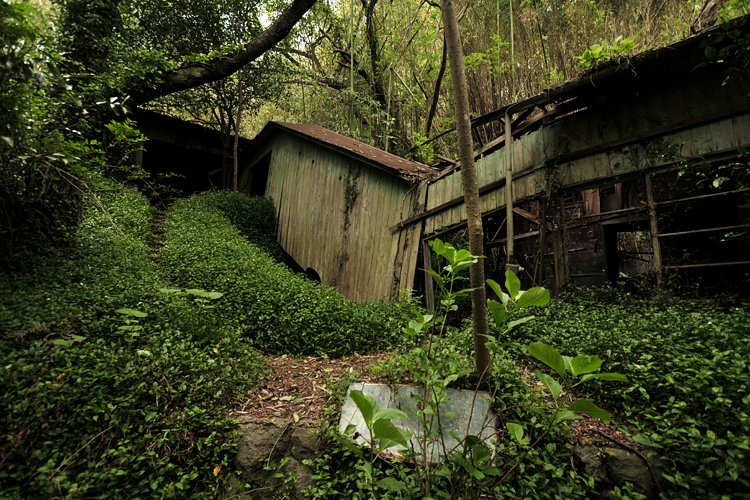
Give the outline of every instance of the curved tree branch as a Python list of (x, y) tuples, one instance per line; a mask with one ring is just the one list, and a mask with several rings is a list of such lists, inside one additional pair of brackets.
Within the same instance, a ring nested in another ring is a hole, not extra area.
[(258, 36), (249, 42), (239, 51), (234, 54), (203, 63), (191, 63), (169, 72), (163, 77), (161, 84), (153, 88), (131, 90), (131, 99), (136, 104), (144, 103), (160, 97), (222, 79), (233, 74), (275, 46), (288, 35), (294, 26), (314, 4), (317, 0), (294, 0), (271, 25)]

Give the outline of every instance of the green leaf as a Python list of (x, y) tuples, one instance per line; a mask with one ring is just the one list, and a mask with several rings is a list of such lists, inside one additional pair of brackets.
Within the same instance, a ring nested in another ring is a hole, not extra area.
[(535, 316), (526, 316), (528, 317), (520, 318), (520, 319), (509, 322), (507, 326), (507, 330), (509, 330), (521, 324), (523, 324), (532, 320), (535, 319)]
[(571, 360), (570, 367), (573, 375), (575, 376), (596, 371), (601, 367), (602, 361), (598, 356), (586, 356), (580, 355)]
[(571, 411), (567, 410), (562, 410), (557, 413), (554, 423), (558, 423), (562, 421), (568, 420), (572, 420), (581, 419), (581, 417), (575, 413)]
[(550, 346), (539, 342), (529, 344), (528, 352), (537, 359), (541, 361), (554, 370), (562, 378), (564, 378), (565, 370), (564, 362), (562, 357), (557, 350)]
[(505, 287), (509, 292), (511, 300), (515, 300), (520, 290), (521, 284), (520, 280), (518, 278), (509, 268), (506, 272), (506, 278)]
[(624, 375), (616, 373), (603, 373), (601, 374), (587, 374), (582, 377), (579, 382), (578, 382), (572, 386), (574, 387), (583, 383), (591, 379), (600, 379), (610, 381), (615, 381), (628, 382), (628, 378)]
[(554, 379), (550, 376), (546, 374), (542, 373), (538, 370), (533, 371), (537, 377), (548, 389), (554, 400), (556, 405), (562, 390), (561, 385)]
[(389, 476), (378, 481), (377, 485), (382, 488), (390, 491), (397, 492), (401, 491), (405, 489), (405, 483)]
[(384, 449), (390, 447), (395, 443), (400, 445), (406, 449), (408, 446), (408, 441), (412, 435), (411, 431), (405, 431), (395, 426), (390, 420), (384, 419), (378, 419), (373, 426), (373, 434), (375, 438), (379, 440), (379, 448)]
[(501, 297), (504, 293), (498, 283), (491, 279), (487, 279), (486, 282), (497, 295), (499, 297)]
[(632, 439), (638, 443), (644, 445), (644, 446), (655, 447), (656, 445), (653, 441), (646, 436), (641, 434), (636, 435), (632, 436)]
[(350, 393), (350, 398), (354, 401), (360, 412), (368, 428), (372, 428), (373, 414), (377, 406), (379, 406), (371, 396), (365, 396), (360, 390), (355, 390)]
[(524, 432), (522, 426), (516, 423), (508, 422), (506, 426), (514, 440), (520, 444), (521, 444), (523, 437)]
[(497, 476), (501, 476), (502, 475), (500, 471), (497, 468), (493, 467), (489, 467), (482, 469), (482, 470), (485, 475)]
[(565, 368), (568, 372), (573, 373), (573, 370), (571, 364), (573, 358), (572, 357), (563, 355), (562, 357), (563, 359)]
[(122, 309), (117, 309), (115, 312), (120, 314), (142, 318), (147, 316), (147, 313), (146, 313), (132, 309), (126, 308), (120, 308)]
[(432, 249), (438, 256), (442, 256), (444, 255), (446, 250), (443, 241), (438, 238), (436, 238), (428, 242), (429, 245)]
[(461, 297), (462, 297), (470, 295), (473, 291), (479, 289), (477, 288), (465, 288), (467, 289), (463, 289), (456, 292), (454, 292), (454, 296)]
[(494, 318), (497, 325), (500, 327), (505, 324), (506, 315), (506, 311), (504, 306), (496, 301), (489, 299), (488, 300), (487, 306)]
[(158, 291), (164, 293), (180, 293), (182, 289), (178, 288), (159, 288)]
[(353, 453), (362, 460), (364, 460), (364, 455), (362, 449), (353, 442), (352, 440), (345, 436), (343, 436), (338, 433), (333, 433), (334, 438), (343, 446)]
[(548, 304), (550, 300), (550, 291), (542, 287), (534, 287), (522, 293), (522, 294), (518, 299), (517, 306), (520, 307), (539, 306)]
[(435, 271), (431, 269), (427, 271), (430, 274), (441, 289), (444, 289), (444, 284), (442, 276)]
[(608, 413), (602, 409), (597, 407), (593, 402), (587, 399), (582, 399), (571, 403), (568, 407), (569, 410), (574, 412), (581, 413), (600, 419), (606, 424), (610, 423), (611, 419)]
[(403, 412), (399, 410), (392, 408), (377, 408), (374, 413), (372, 417), (374, 421), (381, 419), (395, 420), (399, 420), (404, 419), (409, 420), (409, 417)]

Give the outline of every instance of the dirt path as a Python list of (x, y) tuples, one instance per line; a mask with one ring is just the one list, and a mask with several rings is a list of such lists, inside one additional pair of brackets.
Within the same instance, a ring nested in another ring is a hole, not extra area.
[[(252, 415), (262, 418), (274, 418), (293, 421), (295, 417), (322, 420), (325, 416), (323, 411), (337, 400), (331, 390), (337, 382), (356, 376), (357, 380), (375, 383), (387, 383), (387, 381), (370, 376), (368, 368), (379, 360), (389, 359), (394, 353), (383, 353), (373, 355), (334, 359), (318, 357), (297, 358), (285, 356), (264, 356), (272, 373), (266, 379), (262, 388), (246, 395), (235, 407), (231, 416)], [(601, 433), (613, 440), (631, 447), (640, 448), (632, 439), (616, 429), (616, 422), (606, 426), (601, 420), (583, 415), (582, 419), (573, 421), (570, 443), (582, 445), (597, 441), (602, 441)], [(529, 383), (535, 383), (536, 388), (541, 388), (529, 368), (521, 366), (521, 372)]]

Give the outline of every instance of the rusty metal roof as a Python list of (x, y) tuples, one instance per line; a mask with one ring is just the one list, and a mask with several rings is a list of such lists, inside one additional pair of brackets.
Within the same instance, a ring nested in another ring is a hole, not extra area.
[(343, 136), (318, 125), (275, 122), (271, 121), (253, 141), (257, 141), (274, 129), (281, 129), (312, 140), (318, 143), (346, 153), (352, 154), (362, 159), (369, 164), (387, 171), (407, 180), (420, 180), (432, 174), (434, 170), (426, 166), (397, 156), (356, 140)]

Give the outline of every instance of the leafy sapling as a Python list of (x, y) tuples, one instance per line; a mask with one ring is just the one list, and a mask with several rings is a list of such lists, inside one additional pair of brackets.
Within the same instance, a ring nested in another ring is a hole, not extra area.
[[(352, 390), (350, 395), (360, 412), (368, 430), (370, 447), (369, 458), (366, 458), (363, 449), (355, 444), (348, 437), (335, 434), (340, 443), (357, 456), (362, 461), (358, 466), (364, 473), (368, 484), (375, 492), (375, 486), (393, 491), (399, 491), (405, 487), (404, 482), (388, 477), (378, 480), (373, 464), (387, 448), (398, 445), (406, 449), (413, 433), (399, 428), (393, 424), (393, 420), (410, 419), (407, 415), (401, 411), (393, 408), (382, 408), (373, 397), (364, 395), (360, 390)], [(354, 434), (357, 426), (350, 424), (344, 433), (348, 436)]]
[(611, 419), (608, 413), (597, 406), (589, 399), (580, 399), (568, 404), (569, 390), (563, 396), (563, 384), (570, 389), (593, 379), (627, 382), (627, 377), (617, 373), (593, 373), (601, 367), (602, 361), (598, 356), (588, 356), (580, 355), (573, 358), (560, 355), (558, 351), (552, 347), (537, 341), (528, 345), (528, 353), (551, 368), (560, 378), (564, 382), (561, 384), (552, 377), (537, 370), (533, 372), (549, 391), (554, 403), (555, 411), (553, 418), (553, 423), (581, 418), (578, 413), (601, 419), (605, 424), (609, 424)]
[[(550, 300), (550, 291), (542, 287), (535, 287), (525, 291), (521, 290), (521, 283), (519, 279), (511, 270), (506, 270), (505, 288), (509, 291), (506, 295), (499, 284), (490, 279), (486, 281), (501, 300), (501, 303), (488, 298), (488, 308), (501, 332), (505, 333), (516, 326), (534, 320), (535, 316), (527, 316), (509, 322), (509, 317), (512, 312), (529, 307), (546, 305)], [(494, 343), (495, 339), (490, 336), (490, 342)]]

